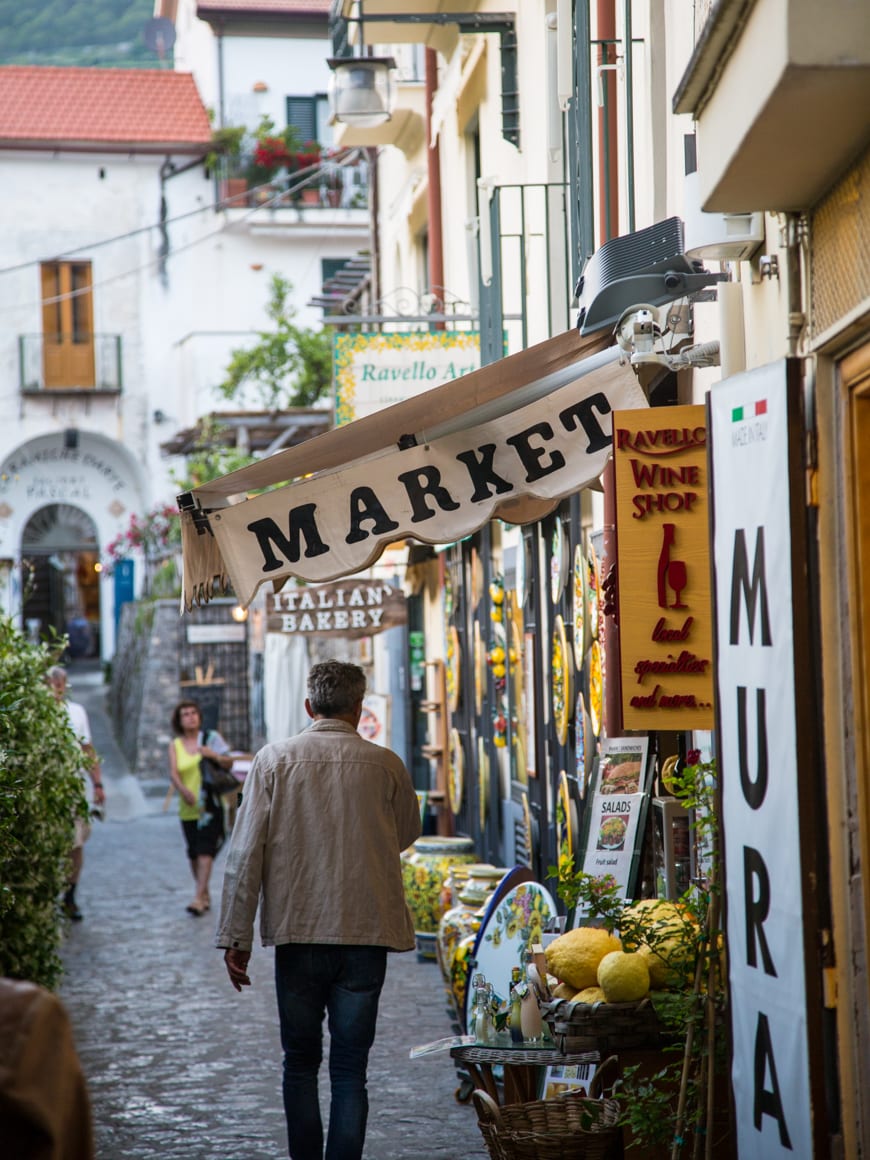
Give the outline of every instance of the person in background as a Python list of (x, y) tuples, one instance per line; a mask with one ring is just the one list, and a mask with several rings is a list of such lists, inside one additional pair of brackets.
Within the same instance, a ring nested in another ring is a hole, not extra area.
[(174, 710), (170, 721), (176, 736), (169, 748), (169, 762), (170, 780), (180, 796), (179, 813), (189, 861), (196, 886), (195, 898), (185, 909), (194, 916), (201, 916), (210, 909), (209, 885), (214, 859), (223, 844), (225, 831), (222, 800), (204, 783), (200, 758), (208, 758), (230, 770), (234, 761), (228, 744), (216, 730), (203, 735), (201, 710), (195, 701), (181, 701)]
[(323, 1131), (318, 1094), (324, 1015), (328, 1015), (331, 1098), (325, 1160), (358, 1160), (362, 1156), (368, 1112), (367, 1062), (374, 1035), (388, 952), (414, 949), (413, 923), (403, 893), (400, 855), (420, 834), (420, 807), (408, 772), (397, 754), (363, 739), (357, 731), (365, 689), (365, 675), (357, 665), (327, 660), (309, 670), (305, 708), (313, 723), (299, 735), (259, 750), (249, 771), (228, 854), (216, 943), (222, 949), (229, 977), (237, 992), (250, 985), (248, 969), (258, 902), (262, 945), (275, 947), (275, 976), (283, 1056), (283, 1094), (290, 1160), (324, 1160)]
[[(66, 699), (68, 680), (66, 669), (56, 664), (47, 670), (46, 679), (56, 699), (65, 705), (70, 725), (82, 748), (84, 763), (80, 771), (83, 779), (89, 777), (93, 787), (93, 801), (97, 810), (101, 811), (106, 800), (102, 780), (100, 760), (93, 746), (89, 721), (85, 708), (80, 703)], [(63, 910), (72, 921), (82, 921), (83, 915), (76, 902), (76, 889), (82, 872), (84, 844), (90, 836), (91, 826), (86, 820), (76, 817), (74, 843), (70, 858), (71, 869), (68, 887), (63, 900)]]

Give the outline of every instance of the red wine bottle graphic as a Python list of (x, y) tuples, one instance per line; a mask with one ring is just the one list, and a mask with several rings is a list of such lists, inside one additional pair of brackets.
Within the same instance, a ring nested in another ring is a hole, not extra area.
[[(681, 609), (687, 607), (680, 599), (681, 594), (687, 583), (687, 567), (684, 561), (671, 559), (671, 550), (674, 545), (676, 525), (667, 522), (663, 527), (663, 540), (657, 570), (658, 604), (663, 608)], [(672, 591), (675, 597), (674, 604), (668, 604), (668, 588)]]

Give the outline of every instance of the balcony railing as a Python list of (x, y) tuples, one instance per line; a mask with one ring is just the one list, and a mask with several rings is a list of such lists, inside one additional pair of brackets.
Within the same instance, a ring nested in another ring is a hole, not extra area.
[(112, 334), (80, 333), (74, 335), (28, 334), (18, 335), (20, 391), (24, 394), (49, 394), (57, 392), (79, 392), (117, 394), (122, 390), (122, 368), (121, 335)]
[(368, 209), (369, 201), (368, 167), (363, 159), (348, 163), (325, 159), (315, 171), (277, 173), (270, 181), (253, 181), (245, 174), (243, 166), (222, 164), (218, 165), (216, 174), (218, 207), (222, 209), (245, 209), (261, 206), (265, 208)]

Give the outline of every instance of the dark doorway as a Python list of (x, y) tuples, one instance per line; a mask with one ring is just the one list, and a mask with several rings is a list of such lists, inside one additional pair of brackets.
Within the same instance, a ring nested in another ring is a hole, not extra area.
[(67, 659), (81, 659), (100, 656), (100, 561), (96, 526), (90, 516), (79, 508), (66, 504), (50, 504), (34, 513), (25, 526), (21, 542), (23, 604), (22, 627), (33, 639), (51, 639), (54, 634), (68, 636)]

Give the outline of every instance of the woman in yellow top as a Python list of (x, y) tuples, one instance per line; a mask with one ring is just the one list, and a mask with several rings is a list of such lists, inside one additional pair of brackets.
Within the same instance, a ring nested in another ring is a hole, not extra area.
[(207, 737), (203, 735), (201, 710), (195, 701), (183, 701), (176, 706), (171, 721), (176, 736), (169, 748), (170, 780), (180, 794), (179, 813), (192, 872), (196, 885), (196, 895), (186, 909), (195, 916), (200, 916), (210, 909), (209, 882), (214, 859), (223, 844), (225, 833), (221, 799), (202, 780), (201, 757), (207, 757), (229, 770), (234, 762), (227, 743), (217, 731), (210, 731)]

